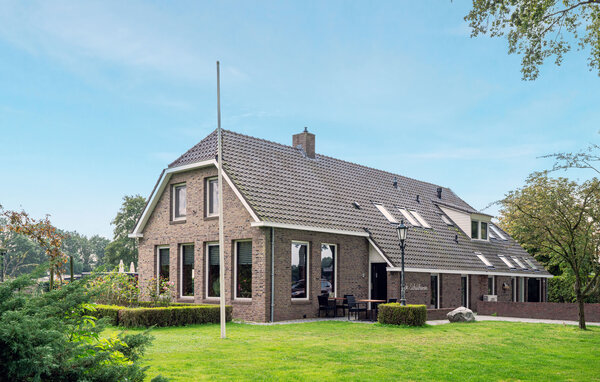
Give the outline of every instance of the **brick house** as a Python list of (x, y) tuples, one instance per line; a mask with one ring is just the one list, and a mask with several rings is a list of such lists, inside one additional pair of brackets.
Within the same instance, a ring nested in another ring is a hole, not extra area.
[[(234, 317), (252, 321), (283, 320), (316, 316), (318, 311), (317, 296), (325, 291), (337, 296), (353, 294), (358, 298), (388, 299), (400, 296), (400, 249), (393, 223), (402, 221), (409, 226), (405, 255), (408, 304), (426, 304), (430, 308), (476, 307), (476, 300), (521, 301), (546, 301), (547, 279), (552, 276), (505, 232), (491, 222), (491, 216), (477, 211), (447, 188), (325, 156), (315, 153), (315, 135), (305, 131), (293, 136), (293, 146), (288, 146), (224, 130), (223, 136), (225, 269), (226, 301), (233, 306)], [(146, 284), (151, 278), (163, 277), (175, 282), (178, 300), (200, 303), (218, 303), (219, 287), (217, 164), (216, 130), (164, 169), (131, 236), (139, 240), (139, 273), (141, 283)]]

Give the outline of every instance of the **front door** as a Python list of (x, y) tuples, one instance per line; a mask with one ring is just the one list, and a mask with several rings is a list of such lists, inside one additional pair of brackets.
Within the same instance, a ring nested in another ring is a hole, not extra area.
[(387, 300), (387, 270), (386, 272), (387, 264), (385, 263), (371, 263), (371, 299), (380, 300)]
[(535, 278), (528, 278), (527, 285), (527, 301), (530, 302), (539, 302), (541, 301), (540, 296), (540, 280)]

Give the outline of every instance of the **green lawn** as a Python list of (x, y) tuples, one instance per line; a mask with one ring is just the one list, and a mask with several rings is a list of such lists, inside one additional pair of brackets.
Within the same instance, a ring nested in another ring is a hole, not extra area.
[(592, 327), (587, 331), (581, 331), (574, 326), (512, 323), (506, 322), (483, 322), (471, 324), (450, 324), (417, 328), (392, 327), (341, 322), (317, 322), (313, 323), (267, 326), (256, 326), (232, 323), (227, 325), (228, 339), (220, 340), (219, 325), (202, 325), (172, 328), (158, 328), (151, 331), (155, 339), (146, 356), (150, 377), (161, 374), (174, 380), (308, 380), (316, 381), (340, 379), (347, 380), (533, 380), (538, 381), (557, 380), (600, 381), (600, 327)]

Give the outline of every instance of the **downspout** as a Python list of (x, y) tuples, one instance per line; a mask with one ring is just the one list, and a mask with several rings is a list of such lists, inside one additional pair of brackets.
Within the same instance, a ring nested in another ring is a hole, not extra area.
[(274, 227), (271, 227), (271, 283), (270, 304), (270, 322), (274, 322)]

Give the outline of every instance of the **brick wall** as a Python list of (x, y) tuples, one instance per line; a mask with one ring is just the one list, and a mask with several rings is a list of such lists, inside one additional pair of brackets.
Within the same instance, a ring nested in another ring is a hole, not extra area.
[[(527, 318), (563, 320), (569, 320), (578, 321), (578, 305), (574, 303), (527, 302), (489, 302), (479, 301), (477, 305), (478, 314), (487, 315), (496, 314), (500, 316)], [(585, 313), (586, 321), (593, 322), (600, 322), (600, 304), (585, 304)]]
[(455, 308), (461, 306), (461, 275), (457, 274), (441, 274), (440, 299), (440, 308)]
[[(321, 274), (321, 243), (337, 244), (337, 278), (337, 295), (341, 297), (345, 294), (354, 294), (357, 299), (368, 298), (368, 284), (369, 270), (368, 261), (369, 255), (368, 242), (365, 238), (352, 236), (286, 229), (275, 229), (275, 304), (274, 321), (316, 317), (318, 312), (318, 302), (317, 297), (321, 292), (320, 284)], [(309, 300), (291, 300), (291, 249), (292, 241), (304, 241), (309, 242)]]
[[(218, 299), (207, 299), (205, 287), (206, 263), (206, 243), (218, 241), (218, 219), (205, 217), (205, 181), (207, 177), (217, 176), (216, 167), (209, 167), (173, 175), (153, 211), (143, 232), (144, 236), (139, 242), (139, 252), (138, 269), (142, 287), (148, 284), (148, 280), (156, 276), (156, 246), (168, 245), (170, 249), (170, 280), (175, 282), (177, 294), (179, 293), (179, 245), (185, 243), (194, 244), (194, 287), (195, 295), (193, 300), (197, 303), (218, 303)], [(224, 201), (225, 253), (226, 304), (233, 304), (233, 317), (265, 322), (268, 315), (268, 308), (266, 288), (266, 272), (268, 265), (265, 256), (265, 235), (263, 229), (251, 227), (252, 218), (227, 183), (225, 181), (223, 196)], [(232, 300), (233, 284), (233, 264), (234, 240), (252, 239), (253, 262), (252, 269), (252, 302)], [(187, 201), (185, 222), (171, 222), (171, 185), (186, 182)]]
[(431, 293), (431, 284), (430, 273), (414, 273), (409, 272), (405, 273), (406, 279), (405, 281), (406, 285), (406, 292), (407, 304), (421, 304), (430, 307)]

